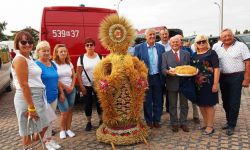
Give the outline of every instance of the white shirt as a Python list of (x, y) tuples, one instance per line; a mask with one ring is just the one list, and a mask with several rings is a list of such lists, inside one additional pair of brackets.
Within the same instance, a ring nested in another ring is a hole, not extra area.
[(71, 86), (72, 80), (72, 71), (73, 67), (72, 63), (68, 64), (60, 64), (60, 65), (55, 62), (54, 63), (56, 64), (57, 70), (59, 77), (59, 81), (60, 81), (64, 84), (68, 86)]
[(222, 73), (229, 73), (240, 72), (245, 70), (245, 65), (244, 60), (249, 59), (250, 57), (250, 53), (247, 46), (244, 43), (237, 41), (233, 44), (226, 50), (225, 49), (223, 45), (219, 46), (215, 49), (214, 49), (218, 55), (219, 59), (220, 69)]
[(177, 52), (173, 50), (172, 51), (174, 54), (174, 56), (176, 52), (177, 53), (179, 60), (180, 58), (180, 50), (177, 51)]
[[(32, 87), (45, 88), (45, 86), (42, 82), (41, 77), (42, 71), (40, 67), (35, 63), (31, 57), (29, 58), (31, 59), (29, 59), (25, 57), (19, 53), (18, 52), (13, 60), (13, 63), (17, 57), (21, 57), (25, 58), (26, 61), (28, 66), (28, 83), (29, 87)], [(13, 78), (13, 82), (16, 88), (17, 89), (21, 89), (19, 82), (18, 82), (15, 70), (12, 66), (11, 69), (11, 70)]]
[[(83, 60), (83, 64), (84, 68), (86, 71), (91, 81), (93, 82), (93, 71), (96, 65), (99, 63), (100, 59), (98, 55), (97, 54), (95, 58), (88, 58), (86, 54), (84, 54)], [(83, 85), (87, 86), (91, 86), (91, 84), (88, 79), (83, 69), (82, 73), (82, 77)], [(77, 62), (77, 66), (82, 66), (80, 61), (80, 57), (79, 57)]]
[(214, 50), (221, 46), (222, 45), (222, 41), (219, 41), (213, 45), (212, 50)]
[(159, 41), (158, 43), (164, 46), (166, 52), (171, 50), (171, 45), (170, 47), (169, 41), (165, 44), (162, 43), (162, 41)]

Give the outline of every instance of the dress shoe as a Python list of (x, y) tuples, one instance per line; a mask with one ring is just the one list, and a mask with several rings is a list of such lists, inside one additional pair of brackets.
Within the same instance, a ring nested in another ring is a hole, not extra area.
[(172, 125), (172, 131), (174, 132), (178, 132), (178, 130), (179, 130), (177, 125)]
[(161, 128), (161, 125), (157, 122), (156, 122), (152, 125), (156, 128)]
[(189, 127), (188, 129), (187, 125), (182, 125), (180, 126), (184, 132), (189, 132)]
[(234, 134), (234, 128), (229, 127), (226, 132), (227, 135), (230, 136)]
[(193, 117), (193, 121), (195, 124), (199, 124), (200, 123), (200, 119), (196, 117), (194, 119)]
[(152, 129), (153, 127), (153, 123), (148, 122), (146, 123), (149, 128)]
[(228, 124), (224, 124), (226, 125), (223, 125), (221, 129), (224, 130), (229, 129), (229, 128)]

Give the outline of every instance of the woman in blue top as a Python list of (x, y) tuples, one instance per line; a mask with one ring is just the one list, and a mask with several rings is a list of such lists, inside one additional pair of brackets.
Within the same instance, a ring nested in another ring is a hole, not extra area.
[[(50, 46), (48, 42), (46, 41), (42, 41), (40, 42), (39, 42), (36, 48), (36, 52), (38, 60), (36, 60), (36, 64), (42, 69), (41, 79), (46, 88), (46, 95), (48, 104), (50, 104), (51, 108), (55, 111), (57, 106), (58, 88), (58, 79), (59, 77), (57, 71), (56, 65), (50, 61), (51, 56), (50, 55)], [(50, 124), (46, 133), (46, 139), (47, 139), (45, 144), (46, 148), (50, 150), (54, 150), (59, 148), (62, 147), (55, 142), (56, 141), (51, 140), (52, 130), (52, 125)]]

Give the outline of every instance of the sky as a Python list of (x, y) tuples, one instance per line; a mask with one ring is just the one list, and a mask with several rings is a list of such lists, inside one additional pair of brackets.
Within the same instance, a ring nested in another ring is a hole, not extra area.
[[(8, 23), (7, 28), (4, 33), (9, 35), (11, 30), (20, 30), (29, 26), (39, 31), (40, 27), (43, 8), (53, 6), (78, 6), (83, 3), (87, 7), (98, 7), (118, 10), (118, 3), (119, 5), (119, 14), (124, 16), (130, 20), (135, 29), (140, 29), (161, 26), (165, 26), (168, 28), (178, 28), (183, 30), (185, 36), (189, 36), (194, 34), (219, 35), (219, 23), (220, 11), (219, 6), (214, 4), (214, 1), (221, 5), (221, 0), (4, 0), (0, 6), (0, 22), (4, 21)], [(232, 29), (233, 31), (237, 30), (242, 32), (246, 29), (250, 30), (250, 0), (224, 0), (224, 11), (223, 16), (224, 18), (223, 27)]]

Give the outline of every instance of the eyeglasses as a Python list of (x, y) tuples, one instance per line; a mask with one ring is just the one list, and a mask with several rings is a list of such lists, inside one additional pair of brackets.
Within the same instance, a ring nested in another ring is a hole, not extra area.
[(26, 45), (28, 43), (30, 45), (34, 44), (33, 43), (33, 41), (21, 41), (19, 42), (23, 45)]
[(90, 47), (94, 46), (92, 43), (90, 44), (85, 44), (86, 47)]
[(195, 42), (198, 44), (202, 44), (200, 43), (204, 44), (208, 42), (206, 40), (202, 40), (202, 41)]

